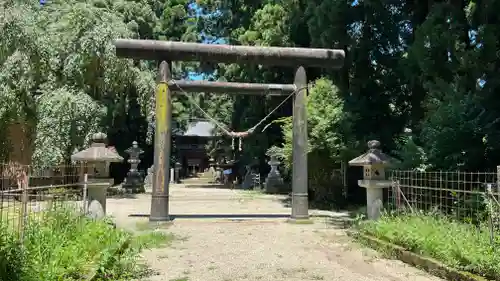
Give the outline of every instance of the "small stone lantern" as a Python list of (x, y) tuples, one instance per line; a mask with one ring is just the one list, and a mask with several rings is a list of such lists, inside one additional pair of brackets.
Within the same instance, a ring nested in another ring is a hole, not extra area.
[(140, 192), (144, 192), (144, 183), (142, 175), (138, 172), (138, 166), (141, 161), (139, 157), (144, 151), (139, 147), (137, 142), (133, 140), (132, 146), (125, 151), (130, 156), (127, 162), (131, 165), (124, 184), (123, 183), (123, 187), (133, 193)]
[(120, 162), (124, 159), (113, 149), (108, 148), (105, 143), (107, 136), (103, 133), (97, 133), (92, 136), (92, 143), (90, 147), (86, 149), (76, 153), (71, 156), (72, 161), (82, 163), (83, 167), (85, 163), (89, 170), (87, 184), (87, 202), (83, 202), (86, 206), (90, 201), (89, 208), (89, 212), (92, 217), (97, 218), (102, 218), (106, 212), (106, 200), (107, 190), (113, 183), (113, 179), (109, 178), (109, 164), (112, 162)]
[(270, 164), (271, 169), (266, 178), (265, 183), (265, 188), (266, 192), (271, 193), (277, 192), (279, 188), (283, 185), (283, 179), (280, 174), (278, 167), (281, 163), (279, 160), (280, 153), (279, 148), (273, 146), (268, 150), (266, 154), (270, 157), (270, 161), (268, 161), (269, 166)]
[(359, 186), (366, 188), (367, 206), (367, 217), (371, 220), (379, 219), (383, 205), (383, 189), (391, 186), (391, 182), (385, 179), (385, 168), (390, 165), (391, 158), (379, 150), (380, 145), (380, 141), (373, 140), (368, 142), (368, 151), (364, 154), (348, 162), (350, 166), (362, 166), (364, 170), (363, 175), (363, 179), (358, 181)]

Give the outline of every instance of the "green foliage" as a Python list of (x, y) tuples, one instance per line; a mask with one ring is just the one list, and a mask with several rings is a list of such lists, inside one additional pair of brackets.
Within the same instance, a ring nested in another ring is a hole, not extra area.
[[(54, 1), (42, 9), (38, 7), (20, 4), (7, 7), (3, 15), (8, 15), (0, 19), (2, 30), (0, 34), (0, 49), (4, 51), (0, 57), (0, 78), (2, 105), (0, 110), (2, 126), (16, 120), (36, 124), (34, 164), (39, 166), (54, 165), (68, 160), (69, 155), (75, 147), (80, 148), (86, 144), (86, 138), (92, 133), (99, 129), (106, 114), (106, 100), (111, 100), (130, 86), (130, 82), (142, 75), (129, 61), (119, 59), (115, 56), (111, 40), (118, 37), (127, 37), (132, 36), (122, 19), (111, 10), (96, 7), (89, 3), (74, 1)], [(143, 95), (151, 95), (151, 89), (138, 86)]]
[(17, 238), (11, 231), (10, 233), (4, 224), (0, 224), (0, 280), (9, 281), (28, 280), (25, 274), (22, 269), (26, 260), (25, 255), (20, 246)]
[(288, 26), (287, 20), (288, 15), (283, 5), (270, 3), (265, 5), (254, 14), (252, 18), (252, 23), (249, 30), (248, 30), (238, 38), (240, 42), (246, 45), (273, 46), (285, 46), (289, 45)]
[[(493, 279), (498, 279), (500, 276), (500, 258), (495, 247), (491, 245), (490, 236), (488, 228), (483, 226), (477, 228), (471, 225), (455, 222), (445, 218), (430, 215), (416, 214), (417, 215), (397, 216), (385, 216), (376, 221), (368, 221), (363, 223), (359, 226), (362, 231), (382, 239), (404, 247), (410, 251), (434, 258), (453, 268), (470, 272)], [(495, 243), (500, 243), (497, 236)]]
[(131, 234), (122, 230), (113, 228), (107, 220), (94, 221), (78, 215), (68, 208), (63, 207), (53, 211), (44, 212), (43, 221), (36, 217), (30, 218), (25, 233), (23, 245), (19, 244), (17, 236), (11, 230), (1, 226), (0, 251), (0, 280), (79, 280), (90, 275), (93, 269), (97, 269), (97, 280), (118, 280), (142, 278), (144, 274), (148, 274), (147, 267), (139, 260), (142, 249), (167, 245), (174, 237), (161, 232), (148, 232), (135, 237)]
[(89, 267), (93, 262), (104, 263), (109, 255), (113, 255), (117, 249), (125, 240), (129, 238), (127, 233), (119, 231), (110, 231), (111, 226), (104, 222), (94, 222), (83, 218), (79, 218), (67, 210), (62, 211), (51, 212), (45, 217), (43, 221), (31, 221), (25, 235), (25, 247), (26, 255), (30, 257), (27, 266), (29, 271), (35, 276), (44, 280), (77, 280), (89, 273)]
[[(307, 102), (308, 131), (309, 135), (309, 142), (308, 146), (309, 152), (316, 151), (324, 152), (329, 159), (334, 161), (344, 159), (346, 155), (350, 155), (350, 148), (348, 143), (349, 133), (349, 123), (351, 120), (349, 114), (344, 111), (344, 103), (338, 94), (338, 90), (330, 80), (322, 78), (315, 81), (310, 90)], [(275, 121), (281, 126), (284, 137), (283, 152), (285, 156), (285, 163), (286, 167), (290, 168), (293, 161), (292, 156), (292, 141), (293, 133), (292, 128), (293, 126), (291, 117), (286, 117)]]
[[(500, 2), (495, 0), (487, 5), (470, 1), (438, 2), (390, 1), (288, 0), (276, 2), (266, 0), (196, 1), (196, 9), (192, 9), (194, 2), (185, 0), (69, 0), (53, 0), (42, 8), (34, 1), (2, 1), (1, 8), (6, 11), (0, 15), (0, 130), (4, 130), (9, 123), (21, 121), (34, 131), (35, 165), (43, 166), (65, 161), (73, 148), (82, 148), (90, 134), (98, 130), (108, 130), (108, 136), (115, 137), (119, 151), (129, 146), (132, 139), (152, 141), (154, 130), (154, 93), (155, 64), (134, 62), (116, 58), (111, 41), (118, 37), (186, 41), (215, 41), (223, 38), (228, 43), (245, 45), (338, 48), (347, 52), (343, 69), (308, 69), (308, 77), (312, 82), (322, 77), (336, 87), (334, 96), (316, 94), (319, 101), (312, 102), (322, 106), (310, 108), (310, 158), (321, 167), (330, 164), (334, 167), (364, 150), (366, 141), (372, 139), (380, 140), (386, 152), (393, 151), (401, 157), (404, 168), (483, 170), (497, 165), (500, 154), (498, 83), (500, 29), (494, 11)], [(235, 131), (244, 131), (253, 126), (282, 100), (275, 98), (240, 96), (232, 97), (203, 93), (193, 95), (205, 110)], [(290, 83), (293, 79), (293, 69), (270, 66), (223, 64), (211, 65), (188, 62), (173, 64), (174, 77), (187, 78), (191, 70), (205, 72), (208, 79), (248, 82)], [(241, 159), (246, 163), (258, 157), (263, 167), (266, 149), (274, 145), (281, 146), (290, 157), (290, 120), (280, 119), (291, 115), (291, 103), (287, 103), (270, 118), (282, 124), (286, 136), (280, 136), (278, 126), (272, 126), (264, 132), (258, 132), (245, 140)], [(193, 118), (204, 116), (181, 96), (175, 96), (173, 111), (174, 119), (181, 129)], [(401, 140), (400, 134), (405, 126), (414, 129), (413, 141)], [(0, 133), (0, 154), (6, 154), (5, 136)], [(220, 145), (230, 145), (230, 139), (225, 139)], [(333, 106), (327, 107), (321, 104), (322, 99)]]
[[(218, 12), (200, 19), (200, 29), (206, 37), (222, 37), (232, 44), (342, 48), (346, 53), (345, 66), (339, 70), (307, 70), (311, 81), (324, 76), (337, 87), (345, 112), (354, 117), (349, 125), (351, 146), (355, 147), (369, 139), (379, 139), (386, 150), (406, 154), (405, 167), (478, 170), (496, 166), (500, 155), (498, 127), (500, 104), (495, 97), (499, 85), (496, 73), (500, 59), (497, 52), (500, 33), (492, 7), (500, 6), (498, 0), (487, 6), (469, 0), (441, 3), (417, 3), (410, 1), (381, 2), (373, 1), (348, 1), (306, 0), (278, 2), (237, 0), (230, 2), (206, 0), (198, 2), (205, 13)], [(280, 68), (240, 66), (219, 66), (218, 73), (232, 80), (254, 82), (272, 82), (291, 81), (290, 72)], [(250, 118), (261, 114), (261, 104), (245, 97), (236, 99), (233, 126), (244, 128)], [(408, 126), (414, 129), (413, 141), (421, 148), (411, 147), (411, 143), (401, 144), (400, 137), (403, 128)], [(259, 144), (270, 146), (282, 142), (269, 132), (266, 141), (260, 140)], [(279, 118), (291, 114), (287, 112), (275, 117)], [(322, 162), (329, 162), (325, 152)]]
[[(132, 141), (123, 139), (124, 126), (133, 133), (146, 136), (146, 130), (141, 122), (154, 122), (154, 106), (155, 70), (147, 63), (138, 63), (116, 57), (112, 41), (116, 38), (145, 38), (149, 39), (168, 38), (175, 40), (196, 40), (196, 16), (191, 24), (183, 21), (191, 12), (187, 7), (189, 1), (141, 1), (73, 0), (69, 1), (55, 0), (41, 7), (33, 1), (9, 1), (3, 4), (0, 20), (0, 129), (4, 129), (12, 122), (28, 123), (33, 129), (34, 152), (33, 159), (35, 166), (55, 165), (67, 161), (75, 148), (80, 149), (88, 144), (88, 136), (99, 130), (109, 130), (109, 137), (118, 133), (126, 144), (114, 144), (121, 149), (128, 147)], [(180, 116), (180, 123), (185, 123), (182, 104), (176, 103), (174, 107), (174, 117)], [(150, 125), (148, 140), (152, 141), (152, 129)], [(175, 67), (175, 73), (184, 68)]]
[(428, 162), (427, 156), (425, 152), (422, 147), (418, 146), (415, 142), (413, 136), (403, 136), (398, 143), (397, 149), (395, 153), (398, 158), (401, 161), (395, 165), (395, 167), (404, 170), (410, 170), (415, 169), (419, 171), (425, 171), (431, 167), (427, 164)]
[(430, 162), (435, 164), (436, 168), (445, 169), (472, 169), (478, 166), (487, 152), (487, 143), (484, 143), (484, 139), (490, 131), (492, 124), (486, 118), (484, 110), (477, 103), (477, 98), (470, 94), (463, 95), (461, 92), (453, 91), (448, 94), (440, 101), (434, 101), (429, 105), (432, 109), (433, 114), (427, 117), (423, 122), (423, 128), (421, 137), (425, 144)]
[[(84, 93), (80, 92), (73, 92), (65, 88), (48, 91), (37, 97), (37, 109), (38, 120), (36, 129), (35, 148), (33, 159), (36, 164), (42, 163), (49, 166), (54, 166), (65, 161), (71, 155), (73, 148), (82, 146), (88, 143), (89, 132), (90, 132), (99, 126), (98, 120), (104, 116), (105, 112), (104, 108), (95, 102), (91, 97)], [(47, 132), (57, 132), (56, 134)]]
[[(308, 156), (309, 188), (314, 191), (314, 200), (332, 203), (338, 203), (343, 190), (339, 179), (333, 177), (333, 172), (341, 167), (337, 164), (342, 161), (346, 161), (355, 151), (349, 138), (353, 135), (349, 131), (352, 120), (349, 114), (344, 110), (344, 103), (339, 95), (338, 90), (329, 79), (322, 78), (315, 81), (315, 83), (311, 86), (307, 102), (308, 131), (309, 135), (308, 152)], [(284, 155), (284, 163), (286, 170), (286, 174), (290, 175), (293, 162), (292, 148), (293, 142), (293, 126), (291, 117), (286, 117), (276, 121), (281, 127), (284, 137), (284, 143), (279, 152)]]
[(475, 193), (467, 193), (461, 194), (457, 192), (450, 192), (453, 199), (453, 203), (452, 214), (454, 219), (467, 223), (478, 224), (486, 221), (489, 215), (489, 211), (487, 207), (489, 203), (484, 194), (481, 194), (481, 189), (476, 189), (471, 191)]

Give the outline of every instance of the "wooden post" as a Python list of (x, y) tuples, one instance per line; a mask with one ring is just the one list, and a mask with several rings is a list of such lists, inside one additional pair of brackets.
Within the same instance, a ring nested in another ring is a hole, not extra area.
[(497, 170), (496, 181), (497, 187), (496, 185), (497, 201), (499, 201), (500, 203), (500, 164), (498, 167), (497, 165)]
[(30, 167), (28, 165), (28, 172), (23, 172), (21, 180), (22, 194), (21, 200), (22, 204), (21, 209), (19, 221), (19, 232), (21, 244), (24, 240), (24, 235), (25, 229), (27, 222), (27, 217), (28, 207), (27, 209), (28, 201), (28, 195), (29, 175), (29, 171)]
[(171, 93), (168, 86), (168, 82), (171, 78), (170, 66), (166, 61), (162, 61), (159, 68), (159, 73), (157, 78), (156, 105), (155, 109), (156, 117), (155, 137), (154, 146), (154, 171), (153, 186), (151, 204), (150, 221), (170, 221), (169, 210), (169, 189), (171, 142), (171, 122), (172, 114)]
[(488, 221), (490, 241), (491, 245), (494, 246), (495, 227), (493, 218), (494, 216), (494, 210), (493, 205), (495, 204), (494, 199), (493, 188), (492, 190), (491, 184), (488, 184), (486, 190), (487, 199), (488, 205), (488, 214), (489, 212)]
[(83, 178), (83, 196), (82, 200), (83, 206), (83, 211), (84, 215), (87, 215), (88, 211), (88, 201), (87, 197), (88, 181), (88, 174), (86, 173), (84, 173)]

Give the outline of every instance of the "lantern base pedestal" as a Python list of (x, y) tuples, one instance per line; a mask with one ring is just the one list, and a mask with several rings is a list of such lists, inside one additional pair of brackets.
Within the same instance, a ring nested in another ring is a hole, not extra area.
[(107, 179), (89, 179), (87, 185), (87, 198), (85, 204), (89, 205), (89, 213), (93, 213), (93, 209), (91, 207), (93, 203), (94, 207), (98, 202), (102, 210), (102, 211), (105, 216), (106, 212), (107, 191), (111, 184), (113, 179)]
[(391, 187), (391, 181), (386, 180), (382, 179), (366, 179), (362, 180), (358, 180), (358, 185), (366, 189), (367, 211), (367, 218), (370, 220), (376, 220), (380, 217), (383, 206), (383, 194), (384, 188)]
[(279, 191), (283, 189), (284, 182), (280, 175), (278, 174), (270, 174), (266, 179), (264, 184), (266, 193), (278, 193)]
[(367, 218), (370, 220), (376, 220), (380, 218), (382, 207), (383, 209), (383, 190), (382, 188), (378, 188), (368, 187), (367, 189), (366, 187), (367, 209)]
[(126, 178), (125, 183), (123, 183), (122, 187), (129, 193), (141, 193), (145, 192), (143, 179), (141, 175), (138, 171), (129, 171)]

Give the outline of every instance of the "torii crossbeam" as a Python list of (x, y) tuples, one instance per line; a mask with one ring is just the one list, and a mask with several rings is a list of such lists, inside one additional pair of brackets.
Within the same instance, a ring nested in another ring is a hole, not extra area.
[[(302, 48), (240, 46), (146, 40), (124, 39), (117, 39), (114, 43), (118, 57), (161, 61), (158, 77), (158, 85), (156, 93), (156, 113), (154, 157), (154, 174), (151, 206), (150, 221), (169, 221), (169, 189), (171, 142), (171, 125), (172, 112), (171, 96), (173, 92), (184, 90), (191, 92), (205, 92), (218, 93), (287, 95), (295, 91), (293, 106), (293, 166), (292, 189), (292, 205), (291, 220), (309, 220), (308, 207), (307, 132), (307, 113), (306, 109), (307, 79), (304, 67), (317, 67), (338, 69), (342, 67), (345, 55), (343, 50)], [(290, 66), (296, 68), (294, 84), (261, 84), (199, 81), (173, 81), (171, 75), (169, 61), (191, 61), (270, 65), (277, 66)]]

